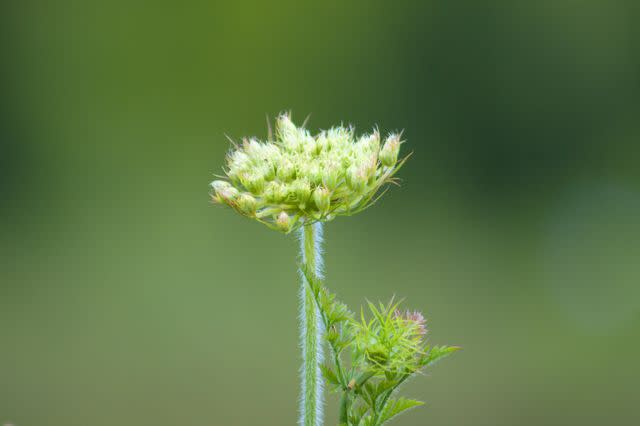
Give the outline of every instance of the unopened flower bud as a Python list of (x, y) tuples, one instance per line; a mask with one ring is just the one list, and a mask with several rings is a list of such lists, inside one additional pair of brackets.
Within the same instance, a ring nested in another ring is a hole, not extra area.
[(228, 170), (227, 174), (230, 179), (234, 179), (242, 173), (250, 168), (250, 160), (249, 156), (242, 151), (238, 150), (228, 157)]
[(271, 181), (273, 182), (269, 182), (265, 188), (264, 195), (265, 199), (269, 202), (276, 203), (281, 203), (285, 199), (287, 195), (286, 188), (283, 187), (283, 185), (275, 181)]
[(262, 145), (262, 149), (256, 159), (254, 156), (254, 160), (261, 161), (267, 161), (271, 163), (276, 163), (282, 158), (282, 154), (277, 147), (271, 144)]
[(328, 212), (330, 205), (330, 193), (328, 189), (324, 187), (319, 187), (314, 190), (313, 194), (313, 198), (316, 205), (319, 211), (324, 214), (324, 213)]
[(252, 138), (249, 140), (245, 138), (242, 145), (244, 152), (250, 157), (254, 158), (262, 155), (263, 145), (259, 143), (256, 139)]
[(348, 168), (346, 179), (347, 184), (353, 191), (359, 193), (364, 191), (368, 178), (363, 167), (359, 167), (354, 164)]
[(276, 224), (278, 228), (284, 232), (288, 232), (290, 230), (291, 226), (291, 220), (289, 215), (284, 211), (282, 211), (278, 216), (276, 220)]
[(257, 173), (253, 173), (247, 174), (240, 179), (242, 183), (248, 190), (254, 194), (258, 195), (262, 193), (265, 187), (265, 181), (261, 173)]
[(223, 202), (230, 203), (234, 201), (239, 195), (239, 191), (235, 188), (230, 186), (230, 187), (225, 188), (218, 192), (217, 191), (217, 195), (222, 201)]
[(379, 157), (381, 162), (384, 166), (391, 167), (397, 162), (398, 154), (399, 154), (400, 142), (399, 135), (393, 134), (388, 136), (380, 152)]
[(292, 162), (286, 159), (281, 161), (277, 168), (277, 175), (279, 179), (286, 182), (293, 178), (295, 174), (295, 168)]
[(302, 142), (300, 139), (298, 130), (287, 114), (281, 114), (276, 121), (276, 132), (279, 138), (287, 149), (295, 152), (303, 150)]
[(322, 131), (316, 138), (316, 149), (318, 154), (324, 150), (324, 151), (328, 151), (330, 148), (330, 141), (327, 137), (326, 131)]
[(232, 186), (226, 181), (220, 180), (214, 180), (210, 185), (216, 193), (218, 193), (224, 189), (228, 188)]
[(276, 132), (284, 138), (295, 135), (297, 128), (291, 120), (288, 114), (284, 113), (277, 118), (276, 123)]
[(312, 156), (316, 156), (321, 152), (322, 148), (322, 146), (312, 137), (308, 138), (306, 138), (303, 142), (303, 149), (305, 153), (307, 153)]
[(318, 164), (311, 164), (308, 169), (308, 177), (311, 182), (317, 185), (322, 184), (323, 176), (323, 172), (319, 166)]
[(252, 216), (254, 215), (256, 211), (257, 203), (256, 199), (252, 196), (248, 194), (244, 193), (245, 194), (241, 194), (237, 201), (237, 203), (241, 211), (247, 215)]
[(295, 194), (297, 200), (302, 206), (309, 200), (311, 193), (311, 187), (308, 181), (304, 179), (298, 179), (292, 183), (292, 188)]
[(373, 177), (374, 179), (377, 169), (377, 155), (373, 153), (365, 162), (363, 168), (363, 172), (365, 175), (368, 181), (370, 181)]
[(270, 163), (265, 163), (258, 169), (263, 178), (267, 181), (273, 180), (276, 176), (275, 169), (274, 165)]
[(324, 169), (323, 172), (322, 182), (324, 186), (332, 190), (337, 187), (340, 179), (340, 175), (339, 168), (333, 165), (330, 165)]
[(361, 146), (361, 148), (365, 151), (371, 152), (375, 152), (379, 151), (380, 147), (380, 137), (378, 131), (374, 131), (372, 134), (363, 136), (358, 142)]
[(228, 203), (235, 200), (239, 194), (239, 191), (228, 183), (225, 181), (217, 180), (210, 183), (215, 192), (214, 200), (220, 203)]

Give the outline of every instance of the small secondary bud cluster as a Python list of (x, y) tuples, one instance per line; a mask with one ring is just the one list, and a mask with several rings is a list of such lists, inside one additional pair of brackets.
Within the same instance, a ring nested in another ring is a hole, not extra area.
[(380, 304), (376, 306), (370, 303), (369, 307), (374, 315), (372, 320), (358, 324), (356, 328), (355, 337), (356, 352), (362, 355), (368, 364), (370, 369), (380, 374), (393, 373), (404, 371), (414, 371), (420, 368), (421, 361), (426, 349), (426, 334), (425, 319), (421, 313), (408, 311), (402, 312), (397, 309), (397, 305), (386, 305)]
[(231, 207), (243, 215), (256, 219), (272, 228), (287, 233), (294, 229), (302, 222), (317, 221), (328, 221), (339, 215), (350, 215), (363, 210), (373, 203), (376, 195), (384, 184), (393, 181), (393, 176), (407, 159), (398, 160), (401, 142), (399, 134), (389, 134), (382, 144), (378, 131), (356, 138), (353, 129), (339, 126), (312, 136), (305, 128), (295, 126), (288, 114), (282, 114), (277, 118), (275, 140), (264, 142), (253, 139), (246, 139), (227, 156), (226, 180), (217, 180), (211, 183), (213, 200)]

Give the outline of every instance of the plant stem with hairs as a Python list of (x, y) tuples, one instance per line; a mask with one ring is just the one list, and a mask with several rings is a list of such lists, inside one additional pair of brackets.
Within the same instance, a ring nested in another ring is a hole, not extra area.
[[(322, 343), (324, 326), (320, 320), (320, 313), (311, 289), (306, 280), (305, 274), (301, 271), (300, 302), (300, 335), (303, 360), (301, 371), (301, 378), (302, 384), (300, 406), (300, 419), (299, 424), (306, 426), (322, 425), (323, 391), (321, 371), (319, 366), (323, 361)], [(311, 271), (317, 276), (321, 276), (322, 266), (322, 254), (321, 250), (322, 236), (322, 223), (318, 222), (304, 225), (300, 230), (301, 256), (305, 269)]]

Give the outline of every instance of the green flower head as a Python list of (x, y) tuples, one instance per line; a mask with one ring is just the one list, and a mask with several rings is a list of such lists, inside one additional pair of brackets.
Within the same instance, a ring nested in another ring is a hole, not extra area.
[(255, 139), (246, 139), (227, 155), (226, 180), (216, 180), (211, 183), (213, 200), (231, 207), (243, 215), (254, 219), (274, 229), (287, 233), (297, 228), (303, 223), (331, 220), (340, 215), (348, 216), (362, 211), (378, 200), (382, 186), (394, 181), (394, 175), (404, 163), (408, 156), (398, 160), (401, 142), (399, 134), (389, 134), (382, 145), (378, 130), (356, 139), (353, 128), (338, 126), (313, 136), (303, 127), (296, 127), (288, 114), (281, 114), (276, 121), (275, 139), (262, 142)]

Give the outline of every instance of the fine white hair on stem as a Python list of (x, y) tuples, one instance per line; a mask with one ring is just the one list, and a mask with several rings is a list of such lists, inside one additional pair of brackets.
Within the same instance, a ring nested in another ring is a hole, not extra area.
[[(314, 264), (315, 270), (313, 271), (315, 276), (320, 279), (324, 278), (323, 245), (323, 222), (316, 222), (311, 225), (313, 228), (313, 242)], [(300, 232), (300, 239), (302, 260), (306, 265), (305, 243), (305, 237), (304, 232)]]
[[(300, 338), (303, 362), (301, 368), (301, 378), (302, 384), (300, 400), (300, 409), (299, 426), (321, 426), (323, 422), (323, 382), (321, 374), (320, 365), (323, 361), (322, 341), (324, 332), (319, 311), (302, 270), (300, 276), (300, 312), (299, 316), (300, 328)], [(318, 222), (302, 226), (299, 233), (301, 260), (316, 276), (321, 277), (323, 268), (322, 255), (322, 223)]]

